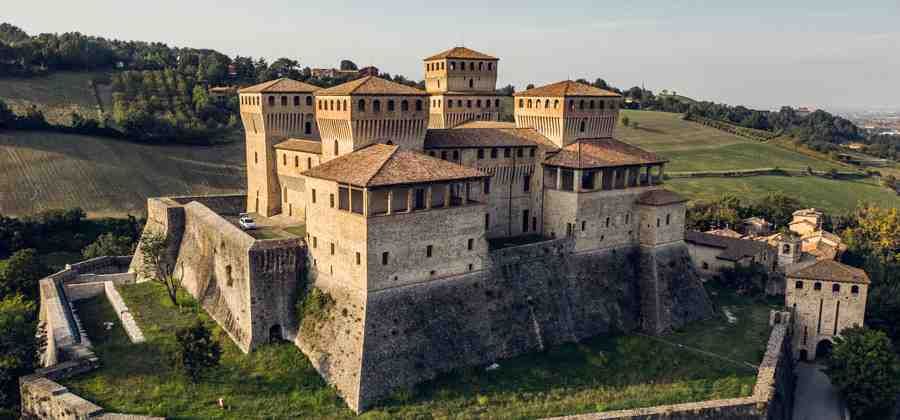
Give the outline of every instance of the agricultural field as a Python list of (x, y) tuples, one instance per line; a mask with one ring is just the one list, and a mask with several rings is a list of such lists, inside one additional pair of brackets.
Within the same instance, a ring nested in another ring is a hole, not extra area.
[[(523, 419), (751, 395), (757, 373), (745, 364), (758, 365), (768, 339), (768, 305), (737, 297), (726, 307), (738, 322), (729, 322), (721, 312), (713, 319), (691, 325), (666, 339), (720, 353), (733, 363), (637, 334), (596, 338), (498, 362), (501, 368), (490, 371), (476, 367), (451, 372), (414, 388), (402, 390), (358, 419), (416, 418), (474, 418)], [(188, 295), (181, 293), (179, 307), (173, 307), (159, 284), (145, 283), (118, 287), (148, 341), (138, 345), (131, 344), (121, 331), (105, 331), (104, 321), (118, 321), (115, 314), (103, 298), (80, 302), (76, 308), (103, 366), (98, 370), (63, 382), (74, 392), (112, 411), (158, 415), (173, 419), (226, 418), (311, 418), (356, 419), (332, 388), (322, 380), (301, 352), (290, 343), (267, 345), (247, 355), (240, 352), (223, 332)], [(223, 348), (222, 364), (196, 384), (189, 383), (170, 363), (175, 344), (173, 331), (199, 318), (210, 327)], [(222, 410), (216, 403), (222, 397), (228, 409)]]
[(244, 144), (241, 140), (215, 146), (163, 146), (139, 144), (115, 139), (35, 131), (0, 131), (0, 215), (22, 215), (53, 208), (81, 207), (92, 217), (134, 215), (144, 214), (147, 197), (173, 195), (233, 193), (245, 189)]
[(767, 168), (773, 168), (805, 170), (808, 166), (818, 171), (833, 169), (845, 171), (853, 169), (839, 163), (815, 158), (771, 144), (748, 140), (729, 133), (682, 119), (680, 114), (646, 111), (622, 110), (622, 117), (627, 117), (632, 122), (638, 122), (638, 128), (625, 127), (620, 123), (615, 134), (619, 139), (662, 155), (671, 161), (666, 168), (666, 172), (691, 172)]
[[(85, 72), (57, 72), (48, 76), (28, 78), (0, 78), (0, 98), (5, 102), (16, 112), (21, 114), (31, 106), (35, 106), (43, 112), (48, 122), (58, 124), (70, 124), (70, 114), (75, 111), (84, 116), (97, 117), (100, 109), (93, 88), (89, 85), (90, 81), (97, 77), (102, 77), (103, 73)], [(109, 107), (111, 100), (111, 93), (108, 85), (100, 85), (101, 107)]]
[(830, 212), (842, 212), (854, 209), (859, 202), (872, 202), (888, 208), (900, 206), (900, 196), (879, 185), (876, 179), (852, 180), (832, 180), (819, 177), (755, 176), (751, 177), (719, 178), (683, 178), (666, 180), (666, 187), (693, 199), (712, 200), (719, 198), (723, 193), (730, 193), (748, 199), (759, 198), (771, 192), (781, 192), (799, 200), (801, 205), (823, 209)]

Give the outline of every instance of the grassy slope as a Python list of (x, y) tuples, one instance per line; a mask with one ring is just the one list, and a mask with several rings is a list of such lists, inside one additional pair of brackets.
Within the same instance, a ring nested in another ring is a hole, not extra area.
[[(718, 130), (682, 120), (679, 114), (625, 110), (623, 114), (640, 123), (638, 129), (619, 127), (617, 133), (619, 138), (662, 155), (670, 159), (666, 171), (699, 171), (777, 167), (785, 169), (804, 169), (808, 166), (818, 170), (827, 170), (833, 168), (844, 172), (852, 168), (826, 159), (825, 156), (812, 151), (800, 149), (785, 139), (779, 139), (764, 143), (747, 140)], [(900, 199), (888, 189), (881, 187), (872, 179), (848, 181), (839, 181), (813, 177), (760, 176), (762, 177), (672, 179), (667, 182), (668, 187), (693, 199), (715, 199), (726, 193), (733, 193), (743, 197), (759, 197), (771, 192), (780, 191), (799, 199), (804, 206), (814, 206), (831, 211), (840, 211), (854, 208), (859, 201), (872, 201), (888, 207), (900, 206)]]
[(0, 214), (19, 215), (50, 208), (80, 206), (94, 216), (103, 215), (118, 216), (126, 213), (139, 214), (145, 211), (146, 199), (152, 196), (234, 192), (244, 189), (244, 142), (236, 142), (222, 146), (201, 147), (193, 146), (151, 146), (110, 139), (45, 132), (0, 132)]
[(768, 144), (749, 140), (712, 128), (682, 120), (680, 114), (646, 111), (623, 110), (623, 115), (640, 124), (638, 129), (619, 126), (616, 134), (620, 139), (663, 155), (670, 160), (667, 171), (702, 171), (778, 167), (786, 169), (805, 169), (810, 166), (818, 170), (847, 169), (838, 164), (818, 159)]
[(99, 73), (85, 72), (58, 72), (45, 77), (25, 78), (0, 78), (0, 99), (8, 103), (16, 112), (21, 113), (33, 104), (44, 112), (46, 118), (53, 123), (70, 123), (69, 115), (72, 111), (76, 111), (85, 116), (97, 116), (98, 109), (93, 90), (88, 83)]
[[(161, 287), (151, 282), (119, 288), (149, 342), (131, 346), (116, 333), (97, 332), (97, 326), (86, 326), (102, 362), (101, 370), (65, 381), (65, 386), (112, 411), (165, 415), (173, 419), (202, 418), (354, 418), (331, 387), (325, 385), (300, 351), (290, 344), (264, 346), (250, 355), (241, 354), (217, 326), (185, 296), (181, 299), (186, 308), (179, 310), (168, 302)], [(583, 412), (747, 395), (752, 391), (756, 373), (744, 368), (678, 349), (639, 335), (589, 340), (499, 362), (500, 369), (490, 372), (477, 368), (460, 370), (409, 390), (396, 393), (391, 400), (358, 418), (531, 418)], [(174, 329), (190, 324), (198, 316), (212, 327), (224, 350), (222, 364), (197, 385), (191, 384), (170, 367)], [(744, 307), (735, 310), (747, 323), (728, 327), (721, 318), (685, 329), (675, 337), (688, 343), (718, 343), (704, 349), (716, 351), (731, 347), (748, 349), (747, 355), (729, 355), (758, 364), (767, 328), (766, 317), (744, 315)], [(83, 322), (96, 325), (115, 318), (114, 314), (99, 307), (98, 315), (84, 316), (90, 309), (81, 309)], [(747, 313), (766, 312), (764, 306), (747, 306)], [(230, 410), (223, 411), (215, 405), (223, 397)]]

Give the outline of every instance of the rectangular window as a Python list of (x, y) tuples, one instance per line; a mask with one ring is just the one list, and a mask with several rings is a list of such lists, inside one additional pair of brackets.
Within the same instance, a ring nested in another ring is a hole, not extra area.
[(480, 159), (478, 160), (484, 159), (485, 156), (484, 149), (478, 149), (477, 154), (477, 159)]
[(387, 265), (389, 260), (389, 253), (387, 252), (383, 252), (382, 255), (382, 265)]
[(529, 175), (524, 175), (523, 180), (523, 191), (525, 192), (529, 192), (530, 190), (531, 176)]
[(489, 230), (490, 228), (490, 214), (485, 214), (484, 225), (485, 223), (485, 230)]
[(491, 151), (490, 156), (492, 159), (496, 159), (498, 156), (498, 149), (496, 148), (492, 148)]
[(474, 244), (474, 239), (469, 238), (467, 242), (467, 249), (469, 250), (473, 250)]
[(335, 255), (335, 245), (332, 241), (332, 243), (330, 243), (330, 253), (331, 255)]
[(490, 178), (485, 178), (483, 184), (483, 193), (486, 194), (490, 194), (490, 189), (491, 183)]
[(317, 248), (317, 237), (313, 237), (312, 240), (313, 238), (313, 247), (314, 249)]
[(356, 264), (359, 265), (361, 264), (361, 254), (358, 252), (357, 251), (355, 255), (356, 259)]
[(333, 208), (335, 207), (335, 197), (333, 193), (329, 195), (330, 201), (330, 207)]
[(512, 153), (511, 152), (511, 148), (505, 148), (504, 151), (504, 157), (506, 158), (510, 158)]
[(520, 148), (517, 148), (516, 153), (517, 157), (523, 157), (524, 155), (524, 149)]
[(530, 148), (529, 151), (529, 156), (531, 157), (535, 157), (535, 152), (536, 148)]
[(312, 203), (316, 203), (316, 191), (317, 190), (313, 189), (311, 191), (311, 199)]
[(309, 157), (307, 159), (307, 169), (311, 169), (312, 167), (312, 159), (313, 158)]
[(440, 158), (443, 160), (447, 160), (448, 153), (446, 152), (448, 151), (441, 151)]
[(432, 257), (433, 250), (433, 246), (431, 245), (427, 245), (426, 250), (426, 257), (428, 258)]
[(529, 215), (529, 210), (524, 210), (522, 214), (522, 230), (523, 234), (528, 232), (530, 213)]

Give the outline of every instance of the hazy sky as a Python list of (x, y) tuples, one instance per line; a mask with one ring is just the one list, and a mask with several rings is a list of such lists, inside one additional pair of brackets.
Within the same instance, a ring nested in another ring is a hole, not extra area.
[(666, 88), (692, 97), (765, 108), (787, 105), (808, 105), (832, 109), (864, 107), (900, 108), (900, 0), (813, 1), (789, 0), (741, 0), (742, 6), (731, 6), (732, 0), (700, 1), (516, 1), (496, 0), (433, 2), (412, 1), (266, 0), (217, 1), (199, 0), (149, 0), (20, 1), (6, 0), (0, 12), (0, 20), (16, 24), (30, 33), (76, 31), (113, 38), (166, 42), (170, 45), (215, 49), (227, 54), (294, 58), (311, 67), (336, 66), (341, 58), (350, 58), (360, 65), (373, 64), (387, 72), (403, 74), (416, 80), (423, 78), (422, 58), (459, 44), (500, 57), (500, 85), (511, 83), (521, 89), (528, 83), (541, 84), (566, 79), (602, 77), (615, 86), (625, 88), (643, 83), (654, 92)]

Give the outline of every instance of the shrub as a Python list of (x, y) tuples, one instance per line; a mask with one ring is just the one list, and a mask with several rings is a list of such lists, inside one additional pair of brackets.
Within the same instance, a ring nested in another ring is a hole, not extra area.
[(841, 336), (835, 338), (835, 343), (832, 354), (826, 361), (826, 373), (831, 381), (844, 397), (854, 418), (878, 418), (892, 411), (897, 395), (900, 390), (900, 360), (894, 351), (890, 341), (885, 333), (865, 328), (855, 327), (843, 330)]
[(209, 329), (199, 320), (192, 326), (179, 329), (176, 333), (176, 339), (178, 343), (178, 364), (190, 379), (194, 383), (198, 382), (203, 372), (213, 367), (218, 366), (221, 355), (221, 348), (218, 342), (212, 339)]

